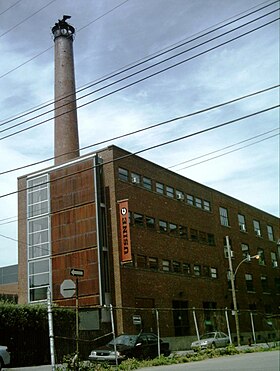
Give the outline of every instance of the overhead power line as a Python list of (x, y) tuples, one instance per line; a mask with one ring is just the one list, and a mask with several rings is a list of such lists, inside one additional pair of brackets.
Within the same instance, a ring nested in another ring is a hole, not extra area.
[[(78, 106), (77, 105), (77, 109), (79, 109), (100, 100), (113, 94), (120, 91), (144, 81), (150, 78), (160, 74), (189, 61), (216, 49), (238, 39), (251, 33), (273, 23), (278, 21), (279, 18), (274, 19), (264, 24), (246, 32), (233, 38), (215, 46), (205, 50), (195, 55), (183, 60), (178, 62), (159, 71), (157, 71), (149, 75), (127, 84), (110, 92), (92, 100)], [(72, 109), (61, 114), (56, 115), (52, 118), (46, 119), (40, 122), (12, 133), (6, 135), (0, 138), (0, 141), (10, 137), (31, 129), (35, 127), (39, 126), (49, 121), (68, 113), (72, 111)], [(114, 82), (104, 87), (98, 89), (94, 92), (100, 91), (121, 81), (125, 79), (125, 77), (119, 81)], [(21, 126), (24, 123), (18, 123), (12, 127)], [(147, 66), (144, 70), (150, 69)], [(11, 128), (0, 131), (3, 132)], [(54, 111), (52, 110), (47, 113)], [(140, 71), (143, 72), (143, 70)]]
[(47, 4), (39, 9), (38, 10), (27, 17), (25, 18), (21, 21), (0, 35), (0, 38), (4, 36), (28, 20), (32, 17), (37, 14), (44, 9), (56, 1), (57, 0), (53, 0), (51, 1)]
[[(187, 41), (177, 43), (175, 47), (173, 43), (172, 48), (166, 47), (164, 51), (160, 51), (138, 61), (112, 73), (104, 76), (98, 79), (93, 82), (86, 84), (86, 86), (77, 90), (76, 93), (79, 93), (83, 91), (117, 76), (137, 67), (141, 66), (141, 65), (172, 51), (173, 51), (187, 44), (198, 40), (199, 39), (230, 25), (240, 20), (264, 9), (274, 4), (280, 0), (277, 0), (267, 5), (250, 12), (222, 25), (204, 33), (192, 38), (188, 38)], [(0, 124), (0, 126), (5, 125), (13, 121), (17, 120), (33, 113), (42, 109), (46, 108), (54, 103), (57, 103), (65, 98), (72, 96), (72, 93), (54, 101), (53, 100), (44, 104), (39, 107), (26, 112), (22, 114), (6, 120)], [(50, 110), (21, 123), (25, 123), (35, 119), (53, 111), (54, 110)], [(97, 91), (93, 91), (88, 94), (78, 98), (77, 100), (82, 99), (96, 92)], [(199, 47), (204, 44), (198, 44)], [(211, 39), (206, 42), (212, 41)], [(171, 58), (177, 57), (176, 55)], [(151, 67), (157, 66), (156, 64)], [(267, 13), (265, 16), (271, 13)], [(252, 21), (260, 19), (258, 18)], [(144, 72), (140, 71), (136, 73)], [(123, 5), (123, 3), (119, 5)], [(104, 15), (100, 16), (103, 17)], [(223, 36), (224, 34), (220, 35)]]
[[(84, 147), (80, 148), (80, 150), (84, 150), (100, 145), (105, 144), (108, 142), (124, 138), (133, 135), (158, 127), (177, 121), (184, 119), (216, 109), (231, 104), (235, 103), (241, 100), (245, 99), (267, 92), (275, 89), (280, 86), (279, 84), (274, 86), (270, 87), (251, 93), (230, 100), (213, 106), (207, 107), (203, 109), (183, 115), (167, 120), (154, 124), (148, 126), (131, 132), (116, 136), (115, 137), (100, 141), (96, 143), (88, 145)], [(59, 158), (61, 156), (54, 156), (46, 159), (35, 162), (30, 164), (0, 172), (0, 176), (9, 173), (27, 168), (33, 166), (38, 165), (51, 160)], [(70, 155), (73, 151), (65, 153)]]
[[(103, 162), (102, 166), (113, 162), (120, 161), (126, 158), (133, 156), (167, 145), (195, 136), (217, 129), (221, 128), (257, 115), (265, 113), (280, 107), (280, 104), (278, 104), (267, 108), (235, 119), (216, 125), (212, 126), (208, 128), (197, 131), (193, 133), (189, 134), (151, 146), (137, 151), (133, 153), (128, 153), (128, 154), (112, 160)], [(94, 165), (89, 167), (69, 174), (59, 177), (54, 180), (50, 180), (45, 182), (41, 184), (49, 184), (56, 181), (70, 177), (74, 175), (80, 174), (88, 170), (94, 169), (96, 166)], [(0, 195), (0, 199), (6, 197), (16, 194), (20, 192), (26, 191), (35, 187), (31, 186), (33, 187), (28, 187), (23, 189), (19, 191), (15, 191)], [(96, 165), (99, 166), (101, 165)]]
[[(252, 140), (266, 135), (275, 131), (280, 131), (279, 127), (265, 132), (236, 143), (230, 145), (219, 149), (214, 151), (209, 152), (191, 159), (185, 161), (168, 167), (167, 170), (177, 166), (182, 165), (180, 164), (191, 162), (196, 160), (224, 150)], [(175, 171), (178, 172), (184, 169), (202, 164), (202, 163), (210, 161), (220, 157), (222, 157), (232, 153), (257, 144), (264, 141), (271, 139), (280, 135), (278, 133), (251, 143), (230, 151), (221, 154), (196, 163), (191, 165), (189, 165)], [(0, 226), (9, 224), (14, 223), (21, 220), (26, 220), (22, 218), (21, 219), (16, 216), (5, 218), (0, 220)], [(57, 213), (71, 210), (80, 207), (85, 206), (93, 201), (89, 201), (84, 203), (57, 210), (49, 215), (53, 215)], [(0, 235), (1, 236), (9, 239), (10, 237), (4, 235)], [(47, 208), (45, 211), (46, 212), (49, 210)], [(126, 188), (122, 188), (123, 191)], [(44, 209), (42, 211), (44, 212)]]
[[(230, 145), (226, 146), (214, 151), (209, 152), (193, 158), (174, 165), (168, 167), (168, 169), (171, 169), (180, 165), (195, 161), (202, 158), (225, 150), (247, 142), (252, 140), (263, 136), (273, 132), (275, 131), (279, 131), (280, 129), (279, 128), (275, 128), (273, 129), (268, 131), (252, 137), (246, 139)], [(200, 164), (226, 155), (240, 150), (256, 144), (280, 135), (278, 133), (262, 139), (230, 151), (217, 156), (212, 157), (199, 162), (193, 163), (195, 164), (188, 165), (179, 169), (173, 170), (176, 171), (180, 171), (190, 167), (196, 166)]]
[(0, 13), (0, 16), (7, 12), (9, 10), (13, 7), (15, 6), (23, 0), (19, 0), (13, 4), (6, 9)]

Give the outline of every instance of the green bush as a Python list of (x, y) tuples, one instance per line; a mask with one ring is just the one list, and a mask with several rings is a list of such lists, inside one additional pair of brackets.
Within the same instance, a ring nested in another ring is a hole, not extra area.
[[(21, 305), (5, 302), (0, 302), (0, 321), (1, 343), (8, 346), (11, 351), (11, 361), (13, 366), (29, 366), (50, 363), (48, 317), (46, 305)], [(72, 336), (75, 332), (75, 312), (67, 309), (59, 308), (53, 308), (53, 320), (54, 334), (58, 336)], [(68, 349), (62, 346), (56, 347), (65, 354), (69, 353)], [(59, 343), (60, 339), (54, 340)], [(58, 358), (62, 356), (59, 353)]]

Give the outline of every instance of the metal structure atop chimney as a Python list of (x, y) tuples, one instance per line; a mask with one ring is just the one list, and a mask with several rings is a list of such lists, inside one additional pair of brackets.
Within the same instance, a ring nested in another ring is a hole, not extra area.
[(72, 17), (64, 15), (62, 20), (59, 20), (52, 29), (55, 45), (55, 110), (54, 133), (54, 145), (55, 165), (59, 165), (75, 158), (79, 157), (79, 144), (76, 100), (75, 77), (74, 67), (73, 46), (73, 39), (75, 32), (75, 28), (68, 23), (67, 20)]

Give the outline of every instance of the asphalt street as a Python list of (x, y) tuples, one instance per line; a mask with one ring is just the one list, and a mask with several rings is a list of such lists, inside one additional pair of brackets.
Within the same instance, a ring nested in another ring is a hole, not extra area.
[(180, 371), (184, 370), (191, 371), (280, 371), (280, 355), (279, 351), (270, 351), (268, 352), (264, 352), (248, 353), (231, 356), (227, 356), (218, 358), (208, 359), (207, 360), (174, 365), (162, 366), (144, 368), (138, 369), (145, 371)]

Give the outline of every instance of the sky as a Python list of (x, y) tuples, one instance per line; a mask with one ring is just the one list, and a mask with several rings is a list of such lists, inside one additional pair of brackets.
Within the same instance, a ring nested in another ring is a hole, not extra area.
[[(72, 16), (68, 23), (75, 27), (74, 54), (77, 95), (78, 117), (80, 147), (84, 148), (106, 140), (108, 142), (82, 150), (82, 154), (93, 152), (108, 145), (114, 144), (134, 153), (141, 150), (140, 156), (191, 179), (229, 195), (271, 214), (279, 217), (279, 106), (279, 11), (277, 2), (252, 0), (70, 0), (6, 0), (0, 2), (0, 237), (0, 267), (17, 263), (17, 177), (53, 165), (53, 160), (32, 166), (36, 162), (53, 157), (53, 123), (52, 114), (54, 94), (54, 53), (51, 29), (64, 14)], [(168, 141), (174, 142), (147, 151), (143, 150)], [(125, 135), (143, 128), (148, 129), (133, 135)], [(147, 127), (169, 121), (152, 129)], [(125, 134), (120, 140), (112, 138)], [(37, 109), (47, 103), (46, 109)], [(228, 123), (218, 128), (209, 128)], [(38, 126), (28, 129), (34, 123)], [(251, 93), (259, 93), (245, 98)], [(237, 102), (227, 103), (238, 98)], [(40, 118), (33, 117), (44, 113)]]

